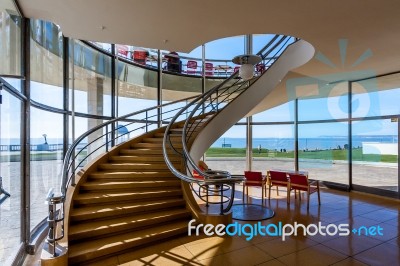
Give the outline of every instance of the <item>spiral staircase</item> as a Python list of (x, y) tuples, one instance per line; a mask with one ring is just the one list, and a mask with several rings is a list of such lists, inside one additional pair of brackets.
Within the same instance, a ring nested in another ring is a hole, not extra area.
[[(307, 42), (301, 40), (289, 45), (283, 45), (279, 51), (278, 42), (268, 44), (260, 54), (264, 58), (271, 58), (264, 73), (248, 81), (240, 80), (235, 74), (213, 89), (202, 95), (190, 98), (190, 103), (182, 107), (182, 102), (169, 103), (179, 106), (174, 116), (167, 119), (170, 124), (150, 131), (146, 121), (134, 119), (135, 115), (154, 112), (154, 116), (159, 116), (163, 106), (151, 108), (112, 120), (90, 130), (75, 141), (67, 153), (63, 168), (63, 182), (61, 190), (61, 196), (49, 195), (49, 200), (62, 199), (62, 206), (57, 213), (57, 218), (49, 219), (51, 226), (48, 239), (49, 249), (54, 248), (53, 254), (41, 260), (43, 265), (59, 265), (67, 263), (71, 265), (85, 264), (136, 249), (162, 240), (180, 235), (187, 234), (188, 222), (193, 218), (200, 222), (213, 223), (230, 222), (231, 216), (229, 209), (233, 199), (233, 194), (223, 195), (229, 199), (221, 204), (221, 210), (214, 214), (205, 211), (198, 205), (193, 185), (206, 186), (218, 184), (229, 188), (234, 192), (235, 184), (240, 183), (242, 178), (233, 176), (223, 171), (216, 173), (204, 172), (197, 167), (196, 163), (212, 143), (233, 125), (248, 113), (273, 90), (290, 70), (307, 62), (313, 56), (314, 50)], [(117, 123), (128, 121), (126, 125), (139, 124), (136, 128), (129, 130), (145, 129), (145, 133), (128, 141), (118, 144)], [(198, 171), (205, 179), (199, 180), (191, 176), (192, 170)], [(94, 134), (95, 138), (90, 144), (82, 145), (83, 140)], [(224, 177), (215, 179), (216, 174)], [(283, 36), (280, 44), (287, 39)]]

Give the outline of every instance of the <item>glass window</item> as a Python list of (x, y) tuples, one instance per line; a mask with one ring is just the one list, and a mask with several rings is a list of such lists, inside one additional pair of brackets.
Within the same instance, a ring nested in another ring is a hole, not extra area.
[[(81, 167), (85, 167), (86, 163), (100, 155), (106, 151), (106, 147), (105, 145), (106, 141), (110, 141), (110, 138), (106, 138), (110, 136), (110, 132), (108, 135), (106, 131), (111, 132), (111, 126), (107, 127), (109, 128), (104, 127), (99, 129), (91, 134), (80, 143), (75, 151), (77, 158), (76, 166), (82, 162)], [(93, 128), (106, 122), (105, 120), (89, 118), (75, 116), (75, 139), (76, 139), (89, 130)], [(87, 154), (90, 157), (86, 158)], [(90, 143), (88, 147), (85, 146)]]
[[(245, 45), (245, 35), (240, 35), (242, 36), (237, 36), (220, 39), (209, 42), (205, 44), (205, 51), (207, 59), (211, 58), (216, 59), (225, 59), (232, 60), (235, 56), (244, 54), (245, 52), (244, 43)], [(229, 49), (226, 48), (229, 47)]]
[[(71, 42), (70, 51), (70, 56), (74, 56), (74, 62), (73, 73), (74, 80), (72, 81), (71, 88), (74, 88), (75, 97), (75, 112), (79, 112), (96, 115), (107, 116), (111, 116), (111, 57), (108, 56), (76, 40)], [(69, 76), (72, 77), (72, 72)]]
[(207, 150), (206, 155), (206, 162), (210, 169), (229, 171), (232, 174), (236, 174), (243, 175), (243, 172), (246, 168), (246, 126), (237, 126), (235, 125), (227, 131)]
[(397, 119), (378, 119), (380, 120), (357, 121), (353, 122), (352, 129), (352, 141), (353, 151), (352, 155), (353, 163), (353, 172), (352, 176), (354, 184), (387, 190), (398, 191), (398, 123)]
[[(279, 122), (294, 121), (294, 103), (295, 102), (291, 101), (280, 105), (271, 107), (266, 106), (264, 107), (268, 110), (253, 115), (253, 122)], [(270, 105), (270, 102), (266, 103)]]
[(157, 75), (157, 71), (135, 66), (119, 61), (118, 64), (117, 79), (118, 99), (118, 116), (120, 116), (151, 107), (157, 105), (157, 84), (158, 80)]
[(400, 114), (400, 107), (398, 103), (400, 102), (400, 74), (396, 74), (352, 83), (352, 90), (353, 94), (352, 99), (352, 117), (368, 117), (373, 116), (396, 115)]
[(298, 130), (299, 137), (298, 141), (299, 151), (299, 170), (308, 172), (309, 178), (338, 183), (348, 184), (348, 154), (349, 150), (348, 139), (348, 122), (344, 123), (330, 123), (308, 124), (300, 124)]
[(271, 34), (255, 34), (252, 36), (253, 40), (253, 53), (255, 54), (261, 50), (264, 46), (270, 42), (275, 35)]
[(167, 102), (182, 99), (196, 95), (200, 94), (202, 91), (202, 78), (200, 77), (186, 76), (166, 73), (162, 73), (162, 100)]
[[(11, 265), (12, 254), (18, 251), (21, 241), (21, 197), (22, 193), (21, 188), (21, 118), (21, 102), (3, 90), (2, 92), (3, 98), (3, 102), (0, 106), (0, 173), (2, 189), (4, 190), (0, 195), (0, 265)], [(10, 193), (9, 197), (4, 193)]]
[(6, 82), (10, 84), (13, 88), (20, 92), (21, 92), (21, 88), (22, 84), (20, 79), (8, 78), (3, 78)]
[(30, 57), (31, 83), (31, 98), (36, 101), (50, 106), (62, 109), (63, 107), (63, 64), (62, 49), (63, 41), (61, 32), (58, 26), (50, 22), (39, 20), (32, 20), (31, 27), (31, 39), (30, 43), (31, 47)]
[(54, 188), (55, 192), (59, 190), (61, 183), (61, 174), (63, 154), (63, 115), (40, 110), (35, 108), (31, 108), (31, 116), (30, 135), (31, 149), (30, 153), (31, 159), (30, 173), (31, 177), (30, 186), (30, 203), (31, 231), (45, 218), (48, 216), (48, 207), (43, 203), (50, 188)]
[(0, 63), (0, 74), (9, 75), (21, 75), (21, 18), (12, 0), (4, 0), (0, 2)]
[(297, 97), (299, 95), (298, 108), (298, 117), (299, 121), (327, 120), (331, 120), (348, 118), (348, 85), (346, 81), (338, 84), (329, 84), (317, 86), (307, 85), (298, 86), (295, 88)]
[(263, 125), (259, 126), (253, 126), (253, 160), (252, 169), (255, 171), (261, 171), (265, 175), (267, 170), (273, 169), (294, 170), (294, 129), (293, 125)]

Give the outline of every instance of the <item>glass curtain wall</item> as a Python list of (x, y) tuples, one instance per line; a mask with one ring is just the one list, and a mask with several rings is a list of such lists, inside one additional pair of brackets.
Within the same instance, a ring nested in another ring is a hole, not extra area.
[(40, 103), (53, 107), (61, 109), (63, 108), (63, 58), (62, 49), (63, 45), (62, 34), (58, 26), (50, 22), (39, 20), (31, 20), (30, 59), (31, 80), (30, 85), (30, 89), (31, 99)]
[[(22, 171), (21, 158), (22, 153), (21, 148), (21, 101), (17, 98), (3, 89), (0, 93), (2, 100), (0, 104), (0, 209), (0, 265), (7, 265), (11, 264), (17, 253), (23, 240), (21, 233), (23, 211), (21, 207), (23, 195), (21, 180), (22, 181), (21, 175)], [(1, 0), (0, 6), (0, 76), (21, 76), (22, 72), (21, 66), (22, 62), (22, 42), (21, 29), (22, 19), (12, 0)], [(5, 80), (14, 86), (17, 91), (21, 91), (21, 81), (10, 77)]]
[(0, 121), (1, 125), (0, 130), (0, 183), (2, 191), (0, 193), (0, 265), (12, 264), (10, 260), (18, 249), (22, 241), (21, 234), (21, 201), (22, 197), (21, 182), (21, 101), (3, 90), (1, 93), (3, 100), (0, 106)]
[(12, 75), (21, 76), (21, 23), (22, 19), (17, 10), (12, 0), (2, 0), (0, 3), (0, 68), (0, 74), (7, 75)]
[[(297, 91), (301, 96), (298, 101), (298, 118), (299, 122), (298, 131), (298, 144), (299, 170), (308, 172), (310, 178), (338, 183), (348, 185), (349, 175), (348, 167), (349, 159), (349, 137), (348, 132), (349, 128), (348, 119), (348, 83), (341, 83), (333, 85), (325, 85), (316, 89), (311, 93), (308, 91), (312, 96), (305, 95), (305, 91)], [(312, 123), (309, 121), (322, 121), (319, 123)]]
[(400, 94), (400, 73), (356, 82), (352, 83), (353, 100), (356, 104), (352, 105), (352, 142), (353, 150), (352, 159), (353, 163), (352, 168), (352, 180), (354, 185), (359, 185), (369, 188), (374, 188), (386, 191), (393, 191), (398, 192), (398, 160), (399, 143), (398, 142), (400, 106), (399, 108)]
[(314, 179), (333, 182), (348, 185), (349, 172), (348, 171), (349, 148), (348, 139), (348, 122), (340, 122), (334, 123), (328, 122), (326, 123), (320, 123), (300, 124), (298, 130), (298, 144), (299, 170), (308, 172), (309, 178)]
[[(60, 178), (63, 155), (63, 131), (64, 127), (62, 114), (46, 111), (31, 107), (30, 112), (30, 171), (30, 232), (48, 215), (48, 208), (43, 202), (50, 188), (58, 189), (60, 186)], [(63, 87), (63, 45), (62, 34), (58, 26), (50, 22), (39, 20), (31, 20), (30, 59), (31, 70), (30, 91), (31, 99), (41, 104), (62, 110), (64, 106)]]
[(63, 155), (63, 115), (38, 109), (31, 106), (30, 127), (30, 141), (31, 145), (30, 156), (30, 207), (30, 213), (31, 221), (30, 226), (31, 232), (48, 214), (48, 206), (43, 203), (50, 188), (58, 190), (61, 184), (61, 174)]
[(289, 124), (289, 125), (252, 125), (253, 134), (252, 145), (253, 143), (252, 155), (253, 159), (252, 166), (252, 171), (260, 171), (264, 174), (266, 174), (267, 170), (276, 169), (281, 169), (294, 170), (294, 126)]
[(243, 175), (244, 168), (246, 169), (246, 125), (235, 125), (226, 132), (206, 151), (205, 160), (210, 169), (219, 170), (224, 170), (236, 175)]
[[(293, 101), (285, 103), (279, 105), (268, 100), (267, 106), (272, 106), (270, 109), (252, 116), (252, 130), (253, 134), (252, 143), (252, 155), (253, 159), (252, 166), (252, 170), (256, 171), (260, 171), (266, 174), (266, 171), (272, 169), (285, 169), (294, 170), (294, 124), (293, 126), (294, 116), (293, 108), (294, 104)], [(279, 125), (275, 123), (279, 121)]]
[[(104, 54), (96, 50), (80, 41), (74, 40), (70, 42), (73, 46), (73, 55), (70, 49), (70, 56), (73, 56), (74, 67), (73, 68), (74, 73), (69, 74), (74, 77), (73, 85), (74, 93), (74, 112), (100, 116), (111, 116), (111, 57)], [(90, 128), (96, 125), (89, 125)]]

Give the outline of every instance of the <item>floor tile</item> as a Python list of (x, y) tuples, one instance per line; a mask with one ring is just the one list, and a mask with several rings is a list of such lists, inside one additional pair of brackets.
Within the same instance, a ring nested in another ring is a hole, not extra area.
[(302, 250), (298, 252), (287, 255), (279, 258), (280, 261), (287, 265), (298, 265), (317, 266), (321, 266), (330, 265), (338, 262), (343, 260), (348, 257), (340, 253), (324, 246), (320, 244)]
[(364, 217), (370, 219), (375, 220), (379, 222), (383, 222), (394, 219), (394, 218), (398, 217), (399, 214), (397, 212), (391, 211), (384, 209), (380, 209), (382, 210), (379, 210), (368, 213), (361, 215), (361, 217)]
[(201, 260), (209, 258), (243, 248), (252, 245), (247, 241), (238, 237), (211, 237), (206, 241), (194, 244), (186, 245), (185, 243), (185, 247), (194, 255), (197, 260)]
[(180, 241), (174, 239), (166, 241), (161, 243), (153, 245), (138, 249), (132, 250), (131, 252), (127, 252), (118, 256), (119, 263), (126, 263), (130, 261), (135, 261), (139, 260), (144, 261), (150, 258), (159, 258), (166, 257), (162, 254), (168, 254), (175, 257), (179, 257), (180, 256), (185, 259), (190, 259), (194, 256), (189, 252), (187, 251)]
[(269, 261), (274, 259), (273, 257), (267, 254), (254, 246), (250, 246), (245, 248), (237, 250), (211, 258), (199, 261), (203, 265), (218, 265), (235, 266), (235, 265), (239, 266), (246, 265), (257, 265), (261, 263)]
[(337, 210), (330, 212), (322, 213), (320, 217), (320, 220), (326, 223), (333, 223), (341, 220), (348, 219), (351, 217), (351, 213), (348, 212), (348, 210)]
[(285, 264), (284, 264), (280, 261), (277, 259), (273, 259), (275, 260), (272, 260), (262, 263), (256, 266), (285, 266)]
[(400, 250), (400, 237), (396, 237), (398, 238), (395, 238), (387, 242), (387, 243), (397, 246)]
[(192, 254), (185, 248), (177, 248), (166, 251), (164, 251), (146, 256), (141, 256), (143, 257), (133, 259), (129, 255), (125, 254), (118, 257), (119, 259), (120, 265), (128, 266), (145, 265), (161, 265), (159, 266), (168, 265), (200, 265), (196, 260)]
[(382, 241), (375, 239), (363, 236), (359, 236), (349, 235), (351, 236), (337, 238), (329, 241), (324, 242), (323, 245), (324, 245), (341, 253), (351, 256), (359, 253), (383, 243)]
[(400, 212), (397, 217), (393, 219), (385, 221), (384, 223), (387, 224), (394, 226), (396, 226), (400, 228)]
[(331, 265), (333, 266), (367, 266), (367, 264), (361, 262), (353, 258), (350, 258), (350, 257), (346, 259), (341, 261), (334, 264)]
[(379, 210), (383, 209), (383, 207), (375, 204), (364, 203), (356, 205), (356, 208), (352, 208), (352, 215), (355, 216), (360, 215), (364, 215), (375, 212)]
[(371, 249), (365, 251), (354, 256), (354, 258), (362, 262), (372, 266), (389, 265), (399, 265), (400, 259), (400, 249), (396, 248), (392, 245), (387, 243), (383, 243), (383, 244), (377, 246)]
[(273, 257), (278, 258), (285, 255), (298, 251), (317, 244), (318, 243), (310, 239), (306, 238), (301, 239), (287, 238), (284, 242), (282, 239), (278, 239), (258, 244), (256, 246)]
[(120, 265), (119, 263), (118, 256), (114, 256), (112, 257), (106, 258), (99, 261), (94, 262), (84, 265), (91, 266), (113, 266)]

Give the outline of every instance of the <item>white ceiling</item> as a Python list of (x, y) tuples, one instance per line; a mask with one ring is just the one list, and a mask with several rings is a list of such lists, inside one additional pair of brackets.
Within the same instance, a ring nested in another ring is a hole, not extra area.
[[(400, 1), (396, 0), (339, 0), (335, 1), (319, 0), (298, 1), (294, 0), (249, 0), (245, 1), (233, 0), (207, 0), (199, 1), (177, 0), (170, 1), (160, 0), (113, 0), (87, 0), (83, 1), (65, 0), (17, 0), (25, 16), (52, 21), (61, 26), (63, 33), (69, 37), (102, 42), (124, 44), (184, 52), (188, 52), (203, 43), (224, 37), (255, 33), (276, 33), (294, 36), (304, 39), (313, 45), (317, 51), (325, 55), (336, 67), (331, 67), (315, 59), (295, 71), (300, 75), (314, 76), (353, 71), (362, 71), (356, 77), (363, 77), (370, 73), (383, 74), (400, 70), (400, 17), (397, 13), (400, 9)], [(346, 39), (348, 43), (346, 61), (342, 66), (338, 43), (340, 39)], [(373, 55), (355, 67), (351, 66), (367, 49), (371, 51)], [(362, 72), (369, 69), (368, 73)]]
[[(116, 0), (112, 1), (102, 0), (87, 0), (83, 1), (63, 0), (17, 0), (25, 16), (35, 18), (48, 20), (60, 25), (63, 32), (67, 37), (110, 43), (117, 43), (183, 52), (188, 52), (202, 44), (220, 38), (245, 34), (272, 33), (291, 35), (304, 39), (315, 47), (316, 55), (310, 62), (290, 72), (278, 87), (250, 113), (256, 113), (288, 101), (286, 81), (295, 78), (308, 78), (331, 81), (352, 80), (400, 71), (400, 17), (398, 13), (400, 6), (400, 0), (339, 0), (335, 1), (321, 0), (298, 1), (294, 0), (253, 0), (241, 1), (237, 0), (201, 1), (175, 0), (171, 1), (157, 0)], [(330, 64), (321, 62), (321, 54), (330, 60)], [(341, 39), (346, 49), (342, 49), (343, 63), (339, 46)], [(360, 57), (364, 59), (359, 64), (353, 65)]]

